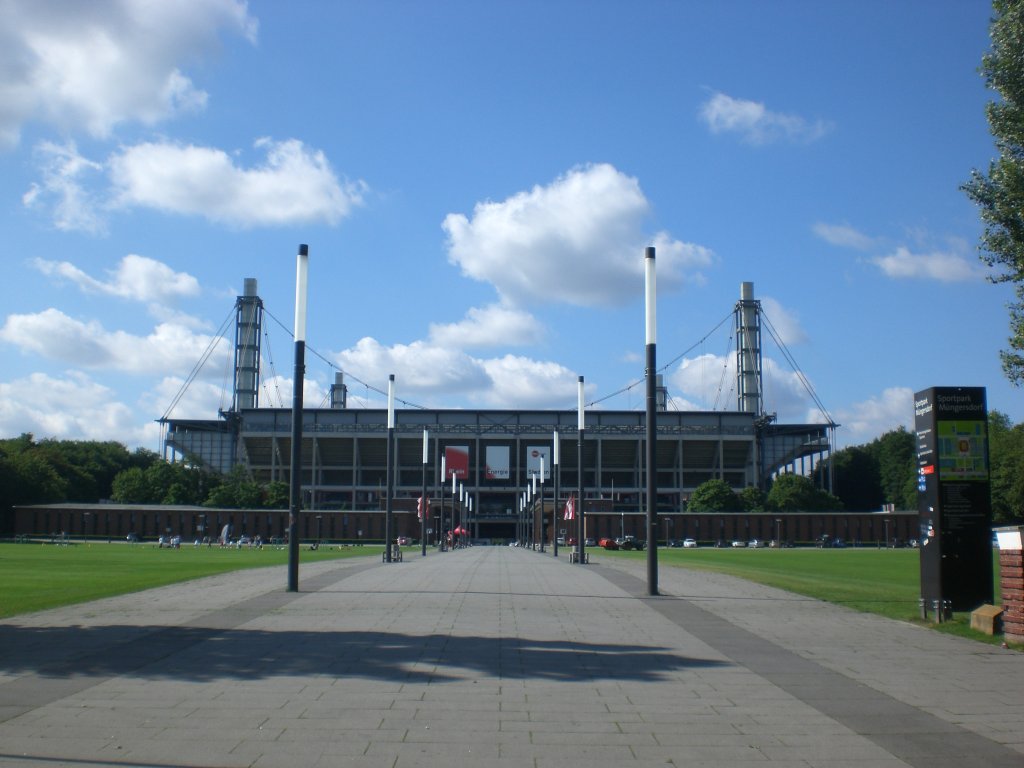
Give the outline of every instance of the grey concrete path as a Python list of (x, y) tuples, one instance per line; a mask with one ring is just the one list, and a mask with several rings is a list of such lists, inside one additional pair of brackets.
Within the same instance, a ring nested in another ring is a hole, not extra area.
[(589, 566), (570, 566), (566, 559), (519, 549), (481, 547), (447, 554), (409, 552), (404, 562), (387, 565), (368, 559), (302, 566), (299, 594), (285, 592), (285, 569), (245, 571), (0, 622), (0, 766), (535, 766), (690, 766), (763, 768), (1024, 768), (1024, 655), (865, 615), (731, 578), (662, 567), (659, 598), (645, 597), (644, 567), (597, 559)]

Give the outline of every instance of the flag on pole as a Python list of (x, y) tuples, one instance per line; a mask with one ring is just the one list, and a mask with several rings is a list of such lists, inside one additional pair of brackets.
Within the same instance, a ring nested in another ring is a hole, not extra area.
[(422, 496), (417, 499), (417, 516), (418, 520), (423, 521), (423, 516), (425, 504), (425, 497)]
[(575, 500), (573, 495), (570, 495), (565, 505), (565, 509), (563, 519), (566, 520), (573, 520), (575, 517)]

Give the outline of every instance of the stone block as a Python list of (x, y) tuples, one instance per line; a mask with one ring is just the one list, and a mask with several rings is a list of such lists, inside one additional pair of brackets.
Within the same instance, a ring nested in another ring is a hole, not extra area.
[(975, 630), (989, 635), (993, 635), (1000, 631), (1001, 617), (1003, 613), (1003, 608), (987, 604), (980, 607), (971, 613), (971, 628)]

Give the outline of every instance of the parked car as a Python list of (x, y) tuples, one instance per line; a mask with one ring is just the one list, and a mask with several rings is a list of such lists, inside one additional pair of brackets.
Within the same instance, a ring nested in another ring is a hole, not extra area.
[(410, 537), (404, 536), (399, 536), (397, 539), (397, 544), (400, 546), (406, 546), (411, 545), (412, 541)]
[(584, 543), (585, 547), (593, 547), (597, 546), (596, 540), (592, 538), (585, 538)]
[(696, 548), (698, 545), (696, 540), (692, 538), (687, 538), (683, 540), (682, 545), (685, 548)]
[(609, 550), (619, 550), (619, 545), (617, 541), (609, 538), (603, 538), (598, 540), (598, 546), (604, 549)]
[(749, 548), (763, 548), (765, 545), (764, 540), (755, 539), (751, 539), (748, 545)]
[(747, 548), (747, 542), (738, 539), (731, 542), (731, 548)]

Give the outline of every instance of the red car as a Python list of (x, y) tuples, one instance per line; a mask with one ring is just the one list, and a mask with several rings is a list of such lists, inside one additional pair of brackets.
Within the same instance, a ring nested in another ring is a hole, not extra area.
[(617, 542), (613, 539), (609, 538), (602, 538), (598, 540), (598, 546), (603, 548), (607, 550), (618, 550), (619, 546)]

